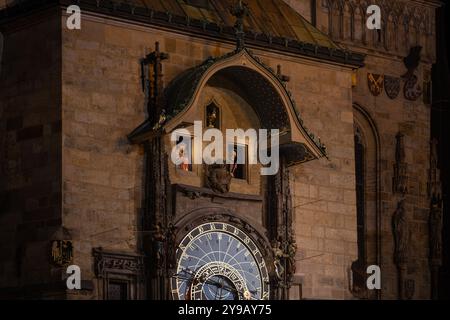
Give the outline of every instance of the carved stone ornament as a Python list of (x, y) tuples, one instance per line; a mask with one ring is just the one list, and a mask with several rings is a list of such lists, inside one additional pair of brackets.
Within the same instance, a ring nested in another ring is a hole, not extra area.
[(237, 47), (236, 50), (242, 50), (245, 46), (245, 41), (244, 22), (245, 18), (249, 15), (249, 10), (248, 5), (241, 0), (239, 0), (235, 5), (231, 7), (230, 12), (235, 18), (236, 16), (236, 21), (234, 26), (235, 30), (237, 43)]
[(272, 248), (274, 257), (274, 268), (276, 276), (278, 280), (278, 281), (282, 281), (284, 277), (285, 272), (285, 268), (283, 267), (282, 260), (284, 258), (284, 254), (281, 242), (277, 240), (274, 240), (272, 244)]
[(139, 275), (143, 272), (144, 268), (144, 264), (143, 257), (136, 255), (119, 253), (107, 252), (103, 251), (102, 248), (93, 248), (94, 263), (94, 270), (97, 277), (102, 278), (106, 277), (107, 274), (112, 272), (113, 273), (126, 274)]
[(441, 199), (442, 197), (442, 184), (440, 178), (440, 170), (438, 166), (438, 143), (437, 139), (432, 139), (430, 146), (431, 153), (430, 156), (429, 183), (428, 181), (428, 194), (430, 198), (434, 198)]
[(63, 267), (68, 265), (72, 263), (73, 257), (73, 245), (71, 240), (53, 240), (51, 243), (51, 255), (52, 263), (57, 266), (59, 267)]
[(213, 102), (206, 107), (206, 123), (208, 128), (213, 128), (221, 130), (220, 129), (220, 110)]
[(443, 219), (443, 210), (442, 199), (434, 198), (432, 200), (430, 212), (429, 223), (429, 237), (430, 261), (431, 265), (436, 266), (440, 266), (442, 263), (442, 241)]
[(231, 179), (232, 181), (232, 176), (228, 170), (226, 165), (222, 164), (216, 164), (212, 165), (206, 165), (206, 185), (214, 191), (220, 193), (228, 193), (230, 189)]
[(393, 100), (397, 98), (400, 92), (401, 86), (401, 79), (398, 77), (394, 77), (385, 75), (384, 80), (384, 85), (386, 93), (386, 94), (389, 98)]
[(439, 270), (442, 265), (442, 257), (443, 253), (442, 242), (443, 220), (442, 184), (440, 180), (440, 171), (438, 167), (438, 141), (434, 138), (431, 142), (430, 167), (429, 173), (428, 192), (430, 199), (429, 230), (429, 260), (431, 279), (431, 299), (439, 299)]
[(412, 75), (408, 80), (406, 80), (404, 87), (404, 95), (407, 100), (411, 101), (415, 101), (419, 99), (423, 92), (423, 90), (419, 84), (418, 83), (419, 81), (417, 76), (416, 75)]
[(367, 75), (368, 81), (368, 85), (369, 89), (373, 96), (378, 96), (382, 93), (383, 89), (384, 77), (383, 75), (374, 74), (372, 73), (368, 73)]
[(429, 234), (430, 266), (442, 266), (442, 241), (443, 219), (442, 185), (440, 179), (440, 171), (438, 167), (438, 141), (434, 138), (431, 142), (430, 167), (429, 174), (429, 181), (428, 185), (429, 195), (431, 199), (430, 207), (429, 226)]
[(394, 167), (393, 188), (394, 193), (398, 193), (403, 195), (408, 192), (408, 175), (407, 177), (408, 166), (406, 162), (406, 157), (404, 143), (404, 136), (402, 133), (398, 133), (396, 137), (396, 150), (395, 154), (396, 160)]

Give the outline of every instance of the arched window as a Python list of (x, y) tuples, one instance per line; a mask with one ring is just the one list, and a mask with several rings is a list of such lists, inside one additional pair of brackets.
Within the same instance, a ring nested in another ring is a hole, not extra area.
[(365, 154), (365, 147), (363, 143), (363, 138), (359, 127), (355, 127), (355, 166), (356, 188), (357, 219), (357, 228), (358, 250), (358, 259), (361, 265), (365, 266), (366, 264), (365, 223)]
[(358, 298), (366, 298), (366, 289), (365, 289), (367, 261), (366, 250), (366, 211), (366, 175), (365, 173), (366, 169), (365, 140), (360, 127), (355, 122), (354, 137), (355, 167), (355, 179), (357, 215), (357, 260), (352, 264), (353, 282), (353, 292)]
[(381, 268), (380, 253), (381, 240), (380, 225), (380, 194), (379, 190), (380, 184), (379, 171), (379, 139), (375, 125), (368, 113), (358, 105), (354, 105), (354, 141), (356, 194), (357, 220), (356, 218), (357, 241), (357, 258), (352, 265), (353, 293), (356, 297), (366, 299), (374, 299), (379, 298), (378, 293), (373, 290), (367, 290), (366, 282), (367, 278), (366, 270), (369, 265), (379, 265)]

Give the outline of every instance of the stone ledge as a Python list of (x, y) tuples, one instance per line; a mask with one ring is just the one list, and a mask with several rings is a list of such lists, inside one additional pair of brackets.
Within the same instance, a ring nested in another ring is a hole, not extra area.
[(216, 198), (214, 197), (239, 200), (254, 201), (260, 202), (264, 199), (259, 195), (248, 195), (235, 193), (231, 192), (222, 194), (221, 193), (217, 193), (208, 188), (197, 187), (180, 184), (174, 184), (173, 187), (176, 191), (183, 193), (184, 195), (193, 199), (201, 197), (209, 197)]

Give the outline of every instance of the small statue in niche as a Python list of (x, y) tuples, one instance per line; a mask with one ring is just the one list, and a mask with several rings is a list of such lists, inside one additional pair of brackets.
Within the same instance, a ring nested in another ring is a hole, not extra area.
[(176, 234), (177, 230), (175, 226), (172, 224), (170, 224), (168, 230), (168, 239), (167, 243), (168, 247), (167, 253), (168, 259), (167, 257), (168, 265), (171, 268), (175, 267), (176, 263)]
[(56, 265), (60, 267), (66, 266), (70, 264), (73, 258), (73, 248), (72, 241), (70, 240), (54, 240), (52, 243), (52, 248), (51, 252), (52, 258), (52, 262)]
[(291, 240), (288, 245), (286, 257), (287, 259), (287, 273), (290, 277), (291, 276), (296, 273), (294, 272), (296, 271), (295, 256), (297, 251), (297, 247), (295, 239), (291, 239)]
[(274, 267), (276, 276), (279, 281), (283, 280), (285, 270), (281, 262), (284, 257), (284, 253), (283, 253), (281, 241), (275, 239), (272, 243), (272, 248), (274, 256)]
[(405, 200), (403, 199), (398, 203), (398, 207), (394, 213), (392, 221), (393, 221), (393, 227), (395, 242), (395, 261), (397, 265), (401, 265), (407, 263), (407, 258), (409, 242), (410, 234), (409, 227), (406, 214), (405, 205)]
[[(297, 251), (297, 246), (295, 240), (291, 239), (286, 246), (285, 249), (283, 243), (280, 239), (272, 241), (272, 248), (274, 256), (274, 263), (275, 273), (279, 281), (283, 280), (285, 274), (288, 278), (289, 282), (291, 277), (292, 277), (296, 270), (295, 260), (295, 256)], [(285, 266), (282, 265), (285, 264)]]
[(440, 263), (442, 256), (442, 242), (443, 216), (442, 218), (443, 211), (442, 204), (442, 200), (434, 196), (431, 203), (431, 208), (430, 212), (429, 223), (430, 231), (429, 229), (430, 238), (429, 242), (430, 250), (430, 258), (432, 262)]
[(163, 266), (164, 260), (164, 244), (166, 240), (166, 236), (165, 235), (162, 227), (160, 223), (159, 223), (155, 225), (153, 232), (153, 248), (155, 256), (157, 269), (160, 273), (161, 271)]
[(400, 132), (396, 136), (396, 146), (395, 157), (396, 161), (394, 165), (393, 189), (395, 193), (405, 194), (408, 192), (408, 178), (407, 174), (408, 169), (408, 165), (406, 162), (406, 157), (404, 139), (404, 134)]
[(213, 104), (211, 104), (207, 106), (206, 111), (206, 115), (207, 127), (209, 128), (213, 128), (220, 129), (220, 111), (218, 107)]

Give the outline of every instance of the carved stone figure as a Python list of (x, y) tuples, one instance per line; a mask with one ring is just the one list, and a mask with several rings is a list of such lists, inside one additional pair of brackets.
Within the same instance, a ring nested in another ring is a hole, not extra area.
[(213, 165), (208, 165), (206, 168), (206, 183), (209, 188), (216, 192), (223, 193), (228, 193), (230, 189), (231, 179), (232, 181), (232, 176), (228, 170), (226, 165), (222, 164), (215, 164)]
[(281, 242), (275, 239), (272, 243), (272, 247), (274, 258), (274, 263), (275, 273), (279, 281), (282, 281), (284, 276), (285, 270), (282, 264), (282, 261), (284, 257), (284, 255)]
[(161, 273), (163, 268), (164, 262), (164, 248), (166, 237), (164, 233), (163, 229), (159, 223), (155, 227), (153, 235), (153, 239), (154, 257), (156, 260), (156, 264), (158, 272), (159, 273)]
[(287, 261), (287, 273), (290, 278), (294, 275), (296, 271), (295, 256), (297, 251), (297, 247), (295, 239), (292, 238), (289, 243), (287, 247), (287, 251), (286, 255)]
[(429, 196), (432, 200), (437, 199), (442, 199), (442, 187), (440, 177), (440, 171), (438, 167), (438, 143), (437, 139), (432, 139), (430, 147), (431, 148), (430, 163), (429, 177), (428, 190)]
[(177, 230), (175, 226), (172, 224), (170, 224), (168, 229), (167, 240), (167, 249), (168, 247), (167, 254), (167, 259), (168, 267), (170, 268), (174, 268), (176, 264), (176, 234)]
[(406, 194), (408, 191), (408, 178), (407, 174), (408, 166), (405, 161), (406, 157), (404, 143), (404, 135), (399, 132), (396, 137), (396, 152), (395, 154), (396, 162), (394, 166), (393, 189), (395, 193)]
[(213, 104), (211, 104), (207, 106), (207, 116), (206, 114), (207, 126), (209, 128), (213, 128), (220, 129), (220, 110)]
[(72, 241), (70, 240), (53, 240), (52, 243), (51, 255), (52, 261), (55, 265), (61, 267), (69, 265), (72, 262), (73, 258), (73, 248)]
[(406, 214), (405, 205), (405, 200), (403, 199), (398, 203), (398, 207), (394, 213), (392, 221), (393, 223), (393, 230), (395, 242), (395, 251), (394, 258), (397, 265), (403, 265), (407, 262), (408, 256), (408, 248), (409, 244), (410, 232)]
[(432, 265), (441, 265), (442, 255), (442, 237), (443, 219), (443, 215), (442, 200), (437, 198), (433, 198), (432, 200), (429, 221), (429, 236), (430, 258)]
[(438, 142), (435, 138), (431, 142), (430, 164), (428, 190), (431, 199), (429, 221), (429, 256), (431, 279), (431, 295), (432, 299), (438, 299), (439, 295), (439, 269), (442, 264), (442, 243), (443, 213), (442, 190), (442, 185), (440, 179), (440, 171), (438, 167), (438, 152), (437, 148)]

